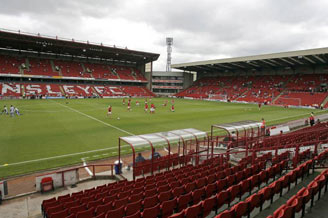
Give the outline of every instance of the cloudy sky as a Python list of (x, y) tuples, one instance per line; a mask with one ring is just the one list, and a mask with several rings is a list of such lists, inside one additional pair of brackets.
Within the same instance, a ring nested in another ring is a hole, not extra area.
[(109, 45), (126, 46), (131, 49), (153, 52), (161, 54), (160, 58), (154, 65), (155, 70), (165, 70), (166, 52), (165, 38), (169, 36), (174, 38), (173, 55), (172, 63), (177, 63), (240, 56), (322, 47), (328, 47), (328, 0), (200, 0), (83, 0), (2, 0), (0, 10), (0, 28), (19, 30), (46, 35), (65, 37), (94, 42), (102, 42)]

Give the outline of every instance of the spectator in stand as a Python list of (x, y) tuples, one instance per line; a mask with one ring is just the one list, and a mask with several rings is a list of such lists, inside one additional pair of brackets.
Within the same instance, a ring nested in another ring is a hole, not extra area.
[(145, 161), (145, 159), (140, 152), (139, 154), (138, 152), (138, 155), (135, 160), (135, 163), (140, 163)]
[(312, 127), (315, 123), (315, 119), (314, 114), (312, 111), (311, 114), (309, 118), (310, 124)]

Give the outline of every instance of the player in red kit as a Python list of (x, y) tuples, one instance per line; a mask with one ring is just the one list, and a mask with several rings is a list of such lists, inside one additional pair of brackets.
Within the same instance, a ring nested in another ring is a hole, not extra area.
[(148, 103), (145, 103), (145, 107), (144, 108), (145, 112), (148, 112)]
[(171, 112), (175, 112), (175, 108), (173, 104), (171, 107)]
[(109, 105), (107, 114), (108, 115), (106, 116), (111, 118), (112, 112), (112, 107), (113, 106)]
[(129, 99), (128, 103), (128, 107), (127, 108), (130, 113), (131, 109), (131, 101)]
[(123, 98), (123, 102), (122, 100), (123, 105), (125, 105), (125, 98)]
[(155, 106), (152, 102), (151, 106), (150, 111), (151, 114), (155, 113)]

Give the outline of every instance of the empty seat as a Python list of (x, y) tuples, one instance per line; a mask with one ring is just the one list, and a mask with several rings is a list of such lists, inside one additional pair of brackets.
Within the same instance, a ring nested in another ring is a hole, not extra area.
[(145, 218), (157, 218), (160, 214), (160, 204), (158, 204), (153, 207), (148, 208), (144, 209), (144, 211), (142, 213), (142, 217)]
[(189, 193), (182, 195), (177, 199), (178, 205), (178, 211), (180, 211), (186, 208), (187, 208), (188, 204), (192, 201), (192, 192), (189, 192)]
[(85, 211), (78, 212), (76, 215), (76, 218), (89, 218), (94, 216), (94, 208), (91, 208)]
[(200, 202), (197, 204), (192, 206), (187, 208), (188, 209), (185, 209), (184, 213), (186, 218), (198, 218), (200, 215), (202, 211), (202, 202)]
[(217, 204), (217, 200), (216, 196), (212, 196), (212, 197), (207, 198), (203, 201), (200, 203), (202, 203), (202, 207), (203, 217), (206, 217), (212, 212), (210, 211), (214, 210)]
[(192, 198), (193, 204), (196, 204), (201, 201), (201, 199), (205, 196), (206, 192), (205, 193), (205, 189), (204, 187), (200, 189), (196, 189), (196, 190), (192, 192)]
[(159, 203), (159, 199), (158, 199), (157, 195), (153, 195), (155, 196), (149, 197), (144, 199), (142, 203), (144, 208), (147, 208), (152, 207), (158, 204)]
[(162, 201), (167, 201), (173, 198), (173, 195), (171, 191), (166, 191), (168, 192), (164, 192), (160, 193), (158, 198), (159, 198), (160, 203), (164, 202)]
[(107, 216), (105, 217), (110, 218), (114, 217), (116, 218), (120, 218), (124, 217), (125, 213), (125, 211), (124, 206), (120, 206), (122, 207), (112, 210), (111, 210), (107, 212)]
[(127, 215), (131, 215), (142, 209), (142, 200), (139, 200), (139, 201), (127, 204), (125, 210), (125, 214)]
[(114, 209), (121, 208), (119, 207), (127, 205), (129, 201), (128, 197), (127, 197), (123, 199), (121, 199), (114, 201), (113, 206)]
[(95, 212), (96, 215), (100, 215), (102, 213), (107, 213), (108, 211), (113, 209), (112, 206), (112, 202), (110, 202), (106, 203), (107, 204), (97, 206)]
[(173, 214), (174, 210), (177, 208), (177, 198), (174, 198), (174, 199), (166, 201), (163, 202), (160, 207), (161, 209), (162, 217), (164, 218), (168, 217)]
[(67, 209), (60, 211), (56, 212), (49, 216), (49, 218), (58, 218), (67, 217), (69, 213), (68, 214), (68, 209)]

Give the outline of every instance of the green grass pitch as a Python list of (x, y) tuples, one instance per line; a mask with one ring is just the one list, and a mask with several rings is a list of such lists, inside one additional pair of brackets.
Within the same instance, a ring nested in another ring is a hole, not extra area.
[[(139, 99), (140, 103), (139, 107), (135, 105), (136, 98), (132, 100), (132, 112), (127, 112), (127, 106), (122, 106), (122, 99), (90, 99), (52, 100), (0, 100), (0, 107), (13, 105), (18, 107), (23, 115), (14, 117), (0, 115), (0, 178), (51, 168), (72, 164), (81, 163), (81, 158), (88, 160), (117, 156), (118, 137), (128, 135), (127, 131), (133, 134), (142, 134), (186, 128), (195, 128), (209, 132), (211, 124), (223, 123), (246, 120), (259, 120), (264, 117), (268, 124), (273, 124), (304, 117), (308, 117), (312, 110), (304, 109), (288, 109), (271, 106), (263, 106), (259, 112), (258, 105), (210, 102), (194, 100), (175, 99), (175, 112), (170, 112), (170, 99), (167, 107), (162, 106), (166, 98), (155, 98), (151, 101), (156, 105), (156, 114), (144, 113), (144, 99)], [(108, 104), (113, 105), (113, 114), (111, 120), (106, 116)], [(105, 149), (97, 152), (87, 153), (88, 151)], [(70, 154), (82, 153), (83, 154), (71, 155)], [(113, 128), (112, 126), (118, 127), (119, 129)], [(63, 156), (59, 158), (50, 157)]]

